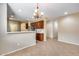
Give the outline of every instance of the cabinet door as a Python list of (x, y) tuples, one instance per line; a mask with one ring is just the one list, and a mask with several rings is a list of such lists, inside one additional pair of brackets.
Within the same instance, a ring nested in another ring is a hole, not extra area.
[(35, 28), (35, 23), (31, 23), (32, 28)]
[(38, 23), (39, 27), (39, 28), (43, 29), (44, 27), (44, 21), (39, 21), (39, 25)]
[(28, 23), (26, 23), (26, 29), (28, 29)]
[(36, 40), (43, 41), (44, 41), (44, 34), (42, 33), (36, 33)]
[(36, 22), (36, 29), (43, 29), (44, 27), (44, 21), (40, 21)]
[(44, 27), (44, 21), (40, 21), (32, 23), (31, 22), (31, 26), (35, 28), (36, 29), (43, 29)]

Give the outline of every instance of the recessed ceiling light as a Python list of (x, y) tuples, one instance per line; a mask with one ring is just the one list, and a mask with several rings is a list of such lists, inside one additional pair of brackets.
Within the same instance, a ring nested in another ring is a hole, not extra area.
[(22, 12), (22, 9), (19, 9), (18, 12)]
[(69, 14), (67, 13), (69, 12), (64, 12), (65, 15)]

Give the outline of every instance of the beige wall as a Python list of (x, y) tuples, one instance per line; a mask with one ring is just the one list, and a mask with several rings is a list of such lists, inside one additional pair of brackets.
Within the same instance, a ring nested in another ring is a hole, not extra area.
[(27, 31), (26, 27), (26, 23), (21, 23), (21, 31)]
[(79, 13), (71, 15), (64, 17), (62, 17), (59, 21), (59, 31), (66, 33), (68, 32), (69, 33), (75, 34), (79, 34)]
[(8, 20), (7, 27), (8, 32), (12, 32), (23, 31), (27, 31), (29, 29), (26, 29), (26, 24), (27, 23), (18, 21)]
[(9, 24), (9, 28), (6, 28), (10, 30), (9, 32), (12, 32), (21, 31), (21, 24), (20, 26), (21, 23), (17, 21), (8, 21), (10, 22), (6, 24)]
[(58, 40), (61, 41), (70, 43), (75, 44), (79, 44), (79, 13), (74, 13), (76, 14), (73, 14), (59, 18), (58, 19)]

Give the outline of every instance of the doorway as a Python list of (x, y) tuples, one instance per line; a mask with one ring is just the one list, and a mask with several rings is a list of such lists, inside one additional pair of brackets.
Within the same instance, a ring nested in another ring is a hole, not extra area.
[(53, 28), (53, 37), (54, 39), (58, 40), (58, 21), (56, 19), (53, 24), (54, 25)]

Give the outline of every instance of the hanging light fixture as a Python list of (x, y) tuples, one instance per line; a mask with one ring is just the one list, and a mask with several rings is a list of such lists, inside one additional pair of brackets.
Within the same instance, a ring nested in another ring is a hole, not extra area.
[(43, 17), (44, 13), (40, 11), (38, 3), (37, 4), (36, 8), (33, 14), (33, 17), (38, 19), (39, 18)]

